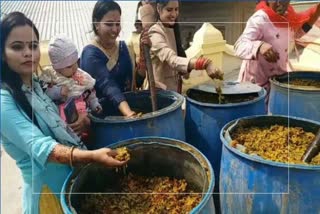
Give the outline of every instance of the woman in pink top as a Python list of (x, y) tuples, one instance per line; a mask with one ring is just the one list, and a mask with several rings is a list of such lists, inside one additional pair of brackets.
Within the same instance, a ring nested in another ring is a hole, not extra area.
[(278, 0), (274, 1), (261, 1), (258, 5), (257, 3), (256, 11), (248, 20), (245, 30), (236, 43), (235, 46), (236, 55), (243, 59), (243, 61), (239, 75), (239, 81), (249, 81), (257, 84), (265, 88), (269, 94), (270, 89), (269, 78), (274, 76), (283, 74), (289, 71), (288, 67), (288, 52), (290, 51), (290, 47), (295, 38), (301, 36), (308, 31), (320, 15), (320, 8), (319, 4), (305, 12), (301, 13), (296, 13), (290, 4), (290, 0)]

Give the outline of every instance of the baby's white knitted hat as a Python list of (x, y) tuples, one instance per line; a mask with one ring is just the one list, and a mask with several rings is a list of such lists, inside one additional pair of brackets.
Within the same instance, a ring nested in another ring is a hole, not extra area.
[(72, 40), (69, 37), (64, 34), (59, 34), (51, 39), (49, 43), (49, 47), (48, 49), (50, 60), (54, 69), (62, 69), (74, 64), (78, 61), (78, 52), (76, 47)]

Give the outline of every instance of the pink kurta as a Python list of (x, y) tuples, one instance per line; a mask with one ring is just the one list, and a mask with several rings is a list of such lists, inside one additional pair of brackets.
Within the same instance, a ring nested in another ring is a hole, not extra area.
[[(288, 66), (288, 51), (290, 51), (290, 45), (294, 38), (294, 32), (288, 28), (280, 28), (275, 26), (270, 20), (267, 14), (262, 10), (258, 10), (248, 20), (245, 30), (236, 43), (235, 46), (236, 55), (243, 59), (239, 75), (239, 81), (249, 81), (257, 84), (265, 88), (269, 92), (270, 87), (269, 78), (274, 76), (283, 74), (289, 71)], [(274, 50), (279, 53), (280, 59), (275, 63), (268, 63), (258, 51), (263, 42), (271, 44)]]

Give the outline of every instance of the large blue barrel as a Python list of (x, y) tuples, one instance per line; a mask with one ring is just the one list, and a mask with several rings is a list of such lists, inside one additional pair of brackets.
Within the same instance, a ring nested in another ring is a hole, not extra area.
[[(221, 104), (212, 104), (201, 101), (197, 101), (200, 96), (208, 96), (209, 99), (211, 95), (206, 92), (199, 91), (194, 89), (187, 90), (186, 113), (185, 121), (186, 133), (186, 138), (187, 142), (193, 145), (201, 151), (209, 160), (213, 166), (216, 177), (216, 187), (217, 187), (219, 179), (220, 164), (222, 148), (222, 144), (220, 140), (220, 131), (223, 126), (230, 121), (241, 117), (253, 115), (260, 115), (265, 113), (265, 101), (266, 91), (263, 89), (254, 96), (258, 97), (250, 101), (237, 103)], [(248, 95), (233, 95), (236, 97), (245, 97)]]
[[(214, 187), (214, 173), (211, 164), (201, 152), (194, 147), (186, 143), (174, 139), (153, 137), (155, 138), (142, 138), (130, 139), (125, 141), (110, 145), (110, 148), (127, 147), (130, 152), (131, 157), (126, 172), (146, 176), (166, 176), (180, 179), (184, 178), (191, 186), (195, 188), (195, 193), (203, 193), (201, 202), (190, 212), (193, 214), (199, 213), (204, 214), (214, 214), (215, 212), (212, 196), (211, 194)], [(71, 210), (75, 211), (79, 211), (80, 207), (83, 202), (85, 196), (91, 193), (106, 193), (102, 191), (108, 188), (111, 192), (113, 187), (117, 186), (119, 179), (119, 173), (116, 173), (114, 169), (110, 169), (93, 164), (90, 164), (78, 170), (73, 170), (64, 183), (61, 194), (61, 204), (65, 214), (72, 214)]]
[[(158, 111), (152, 112), (151, 100), (149, 91), (139, 91), (135, 92), (129, 92), (124, 94), (131, 108), (136, 111), (144, 113), (142, 117), (130, 119), (120, 116), (113, 115), (102, 118), (95, 117), (91, 115), (93, 135), (95, 139), (93, 144), (88, 146), (92, 149), (104, 147), (113, 143), (131, 138), (149, 136), (157, 136), (173, 138), (184, 141), (185, 139), (185, 132), (183, 114), (181, 107), (183, 102), (183, 96), (171, 91), (158, 91), (157, 93)], [(108, 108), (108, 106), (104, 106), (104, 108)]]
[(316, 165), (310, 165), (288, 164), (266, 160), (256, 156), (246, 154), (230, 146), (230, 139), (226, 133), (232, 126), (237, 127), (264, 127), (277, 124), (286, 126), (290, 124), (291, 127), (302, 127), (306, 131), (316, 133), (320, 127), (320, 123), (304, 119), (294, 117), (290, 118), (282, 116), (254, 116), (256, 117), (241, 118), (242, 122), (233, 121), (226, 125), (221, 131), (221, 139), (223, 143), (223, 150), (221, 163), (220, 184), (220, 196), (222, 213), (226, 214), (233, 213), (286, 213), (290, 214), (311, 213), (320, 213), (320, 166)]
[(289, 85), (291, 80), (300, 79), (315, 80), (320, 82), (320, 72), (293, 72), (274, 78), (270, 80), (271, 84), (271, 88), (269, 102), (269, 113), (277, 115), (283, 115), (300, 117), (313, 120), (320, 121), (320, 88), (314, 88)]

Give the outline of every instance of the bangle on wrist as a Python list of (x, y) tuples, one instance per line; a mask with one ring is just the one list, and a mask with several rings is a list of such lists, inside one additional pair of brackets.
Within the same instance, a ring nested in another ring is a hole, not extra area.
[(199, 64), (199, 70), (202, 70), (203, 69), (204, 61), (206, 59), (202, 58), (198, 61), (200, 61)]
[(73, 152), (76, 147), (74, 146), (72, 146), (70, 150), (69, 163), (72, 168), (73, 166)]
[(195, 63), (195, 68), (194, 66), (195, 70), (198, 70), (199, 66), (199, 58), (198, 58)]
[(196, 70), (203, 70), (204, 68), (204, 64), (207, 59), (205, 58), (201, 57), (197, 59), (195, 67)]

